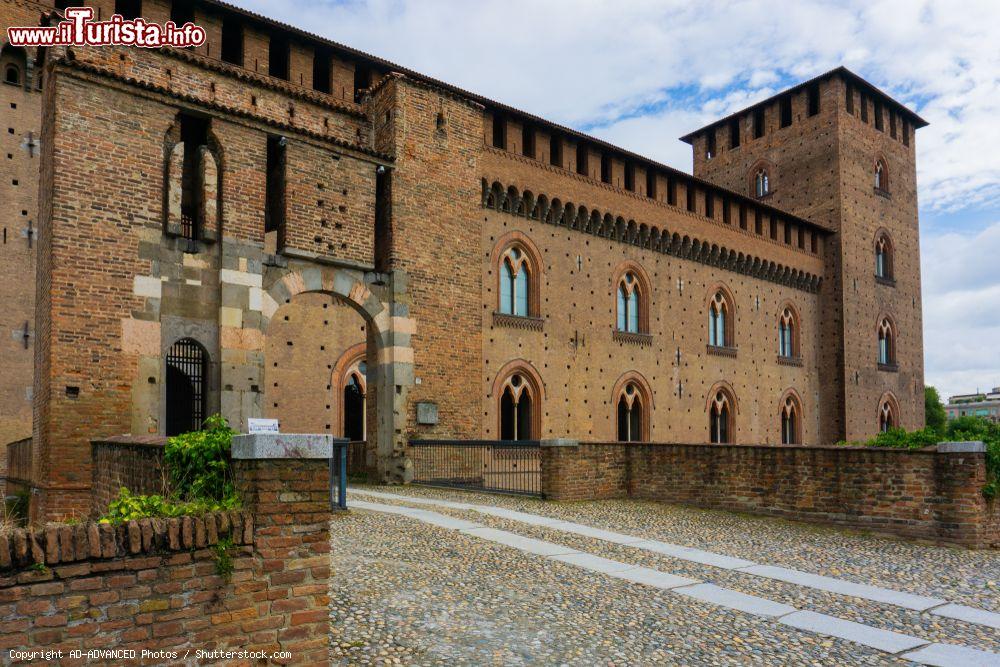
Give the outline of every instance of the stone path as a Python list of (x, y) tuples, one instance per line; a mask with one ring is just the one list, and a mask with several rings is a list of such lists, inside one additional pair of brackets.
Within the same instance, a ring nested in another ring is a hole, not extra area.
[[(767, 566), (737, 555), (660, 539), (662, 531), (622, 529), (614, 503), (553, 504), (523, 499), (463, 495), (413, 487), (403, 490), (355, 489), (350, 504), (360, 510), (334, 528), (334, 554), (343, 553), (351, 565), (335, 578), (335, 596), (379, 626), (365, 629), (345, 612), (335, 613), (333, 627), (338, 653), (350, 664), (397, 660), (409, 664), (623, 664), (684, 663), (737, 664), (750, 660), (769, 664), (828, 663), (878, 664), (910, 661), (932, 665), (1000, 665), (1000, 613), (967, 604), (981, 598), (958, 587), (940, 587), (940, 597), (845, 577), (788, 566), (797, 563), (768, 560)], [(477, 616), (441, 635), (429, 617), (462, 613), (471, 606), (477, 609)], [(842, 530), (817, 537), (808, 527), (771, 520), (771, 526), (802, 533), (803, 542), (834, 542)], [(996, 555), (963, 552), (986, 565), (987, 591), (1000, 570)], [(670, 514), (677, 508), (630, 502), (632, 514)], [(479, 606), (479, 593), (499, 594), (502, 607)], [(464, 592), (458, 599), (426, 585), (432, 580)], [(946, 561), (935, 547), (920, 547), (931, 562)], [(395, 617), (405, 590), (414, 595), (402, 605), (411, 617)], [(414, 581), (402, 581), (399, 575), (408, 570), (422, 571)], [(538, 614), (547, 620), (543, 629), (528, 630)], [(746, 531), (759, 529), (759, 520), (743, 517)], [(366, 562), (389, 581), (374, 582)], [(397, 631), (387, 647), (384, 629), (389, 624)], [(389, 530), (398, 540), (394, 566)], [(494, 562), (499, 547), (510, 566)], [(556, 607), (537, 606), (547, 599), (558, 600)], [(407, 561), (410, 554), (424, 554), (418, 563)], [(620, 616), (626, 598), (632, 611)], [(502, 618), (503, 633), (491, 632)], [(604, 596), (587, 597), (597, 586)], [(707, 513), (704, 520), (727, 513)], [(758, 551), (744, 555), (760, 560)]]

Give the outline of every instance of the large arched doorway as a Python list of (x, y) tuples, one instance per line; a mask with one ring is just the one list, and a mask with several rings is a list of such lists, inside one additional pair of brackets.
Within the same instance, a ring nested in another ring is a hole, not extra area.
[(206, 417), (206, 387), (208, 355), (203, 346), (191, 338), (183, 338), (174, 343), (169, 349), (166, 359), (166, 417), (165, 432), (168, 437), (200, 429)]

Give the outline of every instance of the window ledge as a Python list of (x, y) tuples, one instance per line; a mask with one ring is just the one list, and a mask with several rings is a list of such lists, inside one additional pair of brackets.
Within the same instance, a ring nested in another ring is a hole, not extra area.
[(880, 276), (876, 274), (875, 279), (876, 283), (882, 285), (890, 287), (896, 287), (896, 281), (892, 278)]
[(878, 363), (878, 370), (885, 372), (898, 372), (899, 368), (897, 363), (883, 364), (885, 363)]
[(643, 346), (651, 346), (653, 338), (652, 334), (622, 331), (617, 329), (613, 331), (613, 340), (624, 343)]
[(800, 367), (804, 365), (801, 357), (797, 356), (793, 357), (783, 356), (779, 355), (777, 358), (777, 363), (780, 365)]
[(735, 358), (737, 355), (737, 348), (728, 346), (717, 346), (708, 344), (707, 347), (707, 353), (713, 355), (723, 356)]
[(765, 201), (773, 196), (776, 190), (772, 189), (767, 192), (761, 195), (754, 194), (754, 199), (761, 201)]
[(891, 195), (889, 191), (876, 187), (873, 188), (875, 194), (882, 197), (887, 199), (891, 199)]
[(545, 319), (537, 317), (513, 315), (494, 311), (493, 316), (493, 322), (494, 326), (498, 326), (535, 331), (542, 331)]

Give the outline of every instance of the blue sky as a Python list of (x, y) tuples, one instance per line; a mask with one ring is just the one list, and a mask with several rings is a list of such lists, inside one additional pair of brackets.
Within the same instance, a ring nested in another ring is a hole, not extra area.
[(1000, 69), (1000, 1), (849, 0), (845, 2), (736, 0), (725, 2), (658, 0), (507, 0), (500, 2), (448, 0), (237, 0), (243, 6), (601, 138), (689, 172), (691, 167), (690, 147), (676, 139), (684, 133), (781, 90), (787, 86), (843, 64), (917, 111), (931, 123), (917, 134), (923, 284), (926, 381), (946, 396), (1000, 385)]

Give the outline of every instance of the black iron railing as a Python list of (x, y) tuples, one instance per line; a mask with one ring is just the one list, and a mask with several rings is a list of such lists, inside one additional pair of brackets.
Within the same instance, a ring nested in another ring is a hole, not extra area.
[(414, 467), (414, 483), (505, 493), (541, 496), (540, 445), (538, 441), (429, 440), (412, 440), (410, 452)]

